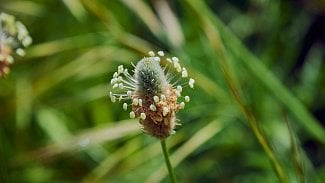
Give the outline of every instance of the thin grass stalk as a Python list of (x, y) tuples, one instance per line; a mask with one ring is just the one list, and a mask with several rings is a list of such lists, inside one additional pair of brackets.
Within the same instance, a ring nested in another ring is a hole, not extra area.
[(177, 182), (175, 176), (173, 169), (170, 162), (168, 151), (166, 145), (165, 139), (164, 139), (160, 141), (161, 143), (161, 145), (165, 161), (169, 174), (170, 180), (172, 183), (176, 183)]
[(195, 1), (187, 0), (187, 2), (194, 11), (196, 12), (202, 27), (212, 47), (215, 51), (218, 58), (218, 62), (220, 66), (227, 84), (232, 94), (240, 108), (242, 112), (245, 116), (251, 129), (252, 129), (253, 133), (262, 147), (266, 154), (270, 160), (274, 168), (278, 178), (281, 183), (287, 183), (287, 178), (282, 167), (273, 150), (269, 144), (267, 139), (259, 127), (257, 123), (253, 114), (246, 108), (242, 99), (239, 92), (239, 84), (236, 83), (236, 78), (233, 71), (229, 65), (229, 58), (227, 57), (224, 45), (219, 35), (218, 31), (213, 25), (211, 21), (207, 18), (202, 16), (205, 12), (205, 8), (203, 4), (198, 4), (199, 1)]

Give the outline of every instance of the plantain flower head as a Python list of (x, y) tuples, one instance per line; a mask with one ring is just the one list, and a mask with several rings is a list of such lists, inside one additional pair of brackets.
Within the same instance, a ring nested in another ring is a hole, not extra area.
[[(123, 102), (122, 106), (124, 110), (131, 109), (130, 118), (139, 118), (139, 122), (141, 127), (144, 132), (160, 139), (163, 139), (176, 132), (174, 131), (176, 124), (176, 113), (185, 107), (185, 103), (190, 101), (190, 96), (182, 96), (183, 88), (189, 87), (194, 88), (195, 79), (189, 78), (186, 68), (181, 66), (178, 57), (166, 58), (163, 51), (158, 51), (157, 55), (151, 50), (148, 57), (144, 57), (135, 65), (133, 65), (134, 69), (131, 74), (123, 65), (118, 66), (117, 72), (114, 73), (111, 82), (113, 90), (117, 90), (119, 92), (110, 92), (110, 98), (112, 102)], [(167, 63), (163, 68), (162, 63)]]
[(5, 13), (0, 13), (0, 77), (2, 77), (6, 76), (9, 72), (9, 65), (13, 63), (14, 59), (12, 55), (13, 52), (20, 56), (24, 56), (25, 54), (24, 48), (28, 46), (32, 43), (32, 40), (26, 28), (20, 21), (16, 21), (15, 17), (11, 15), (9, 15)]

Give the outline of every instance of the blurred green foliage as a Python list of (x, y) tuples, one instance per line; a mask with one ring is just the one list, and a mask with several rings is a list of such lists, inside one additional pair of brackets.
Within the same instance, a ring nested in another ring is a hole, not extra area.
[[(135, 63), (151, 50), (163, 50), (179, 57), (196, 81), (196, 89), (190, 92), (191, 102), (178, 116), (182, 123), (176, 134), (167, 139), (173, 165), (179, 182), (279, 182), (321, 182), (325, 180), (324, 151), (325, 135), (324, 128), (311, 112), (325, 106), (324, 69), (324, 44), (313, 46), (307, 55), (305, 64), (295, 76), (290, 74), (303, 45), (303, 39), (316, 14), (324, 10), (324, 4), (317, 1), (306, 1), (304, 5), (290, 0), (213, 1), (117, 0), (108, 1), (100, 0), (25, 1), (15, 0), (1, 0), (0, 11), (14, 15), (25, 24), (33, 39), (33, 45), (26, 50), (27, 55), (16, 60), (8, 77), (0, 80), (0, 182), (168, 182), (166, 169), (158, 140), (141, 133), (137, 121), (128, 119), (128, 113), (122, 111), (121, 104), (112, 104), (108, 98), (109, 86), (108, 81), (120, 63), (131, 68), (131, 62)], [(315, 144), (310, 148), (309, 143)]]

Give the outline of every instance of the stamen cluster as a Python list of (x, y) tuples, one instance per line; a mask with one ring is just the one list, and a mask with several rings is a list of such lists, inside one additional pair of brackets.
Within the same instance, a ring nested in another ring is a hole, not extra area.
[(13, 50), (16, 54), (20, 56), (24, 56), (25, 54), (24, 48), (28, 46), (32, 43), (32, 40), (26, 28), (20, 21), (16, 21), (14, 16), (6, 14), (7, 13), (0, 13), (0, 77), (2, 77), (6, 76), (9, 72), (9, 65), (13, 63), (14, 61), (12, 54)]
[[(122, 65), (118, 66), (117, 72), (114, 73), (111, 82), (113, 90), (119, 90), (121, 93), (116, 93), (110, 92), (110, 98), (112, 102), (121, 101), (125, 102), (122, 105), (124, 111), (131, 107), (130, 118), (139, 118), (140, 125), (144, 132), (160, 139), (164, 139), (175, 132), (174, 130), (176, 125), (176, 114), (180, 109), (184, 109), (185, 103), (191, 101), (189, 96), (182, 97), (183, 87), (194, 87), (195, 80), (191, 78), (187, 80), (188, 76), (186, 68), (181, 66), (178, 57), (166, 58), (163, 51), (158, 51), (156, 55), (153, 51), (149, 51), (149, 56), (142, 59), (135, 65), (133, 65), (134, 68), (132, 76)], [(162, 62), (166, 64), (164, 68), (161, 67)], [(188, 81), (180, 84), (181, 80), (186, 80)], [(172, 67), (176, 72), (171, 72)], [(180, 103), (178, 99), (184, 100)], [(126, 101), (130, 101), (128, 104)]]

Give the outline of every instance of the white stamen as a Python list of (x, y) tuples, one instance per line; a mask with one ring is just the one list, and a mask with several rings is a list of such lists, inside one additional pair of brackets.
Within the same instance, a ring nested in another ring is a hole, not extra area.
[(142, 100), (142, 99), (138, 99), (139, 106), (142, 107), (142, 103), (143, 105)]
[(164, 56), (164, 52), (162, 51), (158, 51), (157, 54), (162, 57)]
[(169, 111), (168, 107), (163, 107), (163, 116), (166, 116), (167, 115)]
[(113, 78), (117, 78), (118, 77), (118, 73), (116, 72), (114, 72), (113, 77)]
[(115, 103), (116, 99), (116, 97), (115, 96), (111, 96), (111, 102)]
[(13, 57), (9, 55), (8, 57), (7, 55), (7, 61), (10, 65), (11, 64), (14, 62), (14, 58)]
[(191, 78), (190, 77), (189, 83), (188, 83), (191, 89), (192, 88), (194, 87), (195, 80)]
[(169, 58), (166, 59), (166, 60), (171, 63), (172, 63), (172, 60)]
[(123, 72), (124, 70), (123, 65), (119, 65), (118, 68), (118, 74), (124, 73)]
[(150, 51), (148, 52), (149, 56), (154, 57), (155, 55), (156, 54), (152, 51)]
[(165, 101), (166, 100), (166, 96), (162, 94), (160, 99), (162, 100), (160, 101)]
[(113, 85), (113, 89), (118, 87), (119, 85), (117, 83)]
[(182, 86), (178, 85), (176, 89), (178, 91), (181, 93), (182, 91)]
[(174, 62), (174, 68), (175, 68), (177, 72), (181, 72), (182, 70), (182, 69), (179, 63), (178, 62)]
[(181, 92), (177, 90), (176, 91), (176, 96), (179, 97), (181, 96)]
[(150, 110), (155, 111), (157, 110), (156, 106), (152, 104), (148, 107), (150, 107)]
[(117, 78), (113, 78), (112, 80), (111, 78), (111, 85), (112, 85), (116, 84), (117, 80)]
[(189, 102), (190, 101), (190, 97), (189, 96), (185, 96), (185, 102)]
[(153, 98), (155, 103), (158, 103), (159, 101), (159, 97), (158, 96), (154, 96)]
[(179, 62), (179, 59), (176, 57), (172, 57), (172, 61), (175, 62)]
[(131, 119), (135, 118), (135, 114), (132, 110), (129, 114), (129, 115)]
[(136, 106), (139, 104), (139, 101), (136, 97), (135, 99), (134, 97), (133, 102), (132, 104)]
[(126, 111), (128, 106), (127, 103), (123, 103), (123, 110), (125, 110)]
[(19, 47), (16, 51), (16, 53), (20, 56), (24, 56), (26, 54), (24, 50), (20, 48)]
[(159, 62), (160, 62), (160, 57), (154, 57), (154, 61)]
[(132, 92), (131, 91), (127, 91), (127, 94), (128, 98), (131, 98)]
[(118, 87), (121, 89), (123, 89), (124, 88), (123, 83), (119, 83)]
[(182, 77), (184, 78), (188, 77), (188, 74), (186, 68), (183, 67), (182, 70)]
[(182, 101), (179, 105), (180, 109), (184, 109), (185, 105), (184, 101), (183, 103)]
[(141, 119), (144, 120), (146, 119), (146, 114), (145, 113), (141, 113), (140, 116)]

